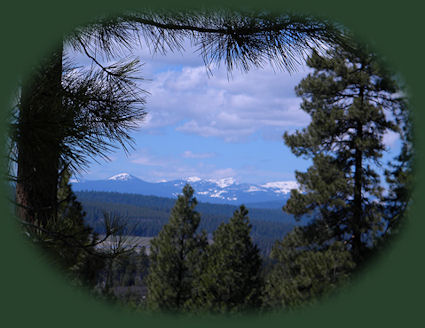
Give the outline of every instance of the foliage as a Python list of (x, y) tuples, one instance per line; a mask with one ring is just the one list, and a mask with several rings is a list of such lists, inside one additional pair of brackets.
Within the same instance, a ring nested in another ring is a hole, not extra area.
[(193, 189), (187, 184), (183, 189), (183, 194), (179, 196), (171, 213), (169, 223), (164, 226), (157, 237), (152, 240), (151, 245), (151, 261), (149, 273), (147, 280), (148, 292), (148, 305), (151, 310), (159, 310), (172, 312), (186, 309), (194, 296), (194, 290), (193, 283), (194, 279), (202, 270), (201, 266), (203, 263), (204, 251), (207, 244), (205, 233), (200, 234), (196, 234), (200, 220), (200, 215), (194, 209), (197, 203), (196, 198), (193, 198)]
[(252, 241), (250, 235), (251, 226), (249, 222), (248, 213), (247, 209), (242, 205), (239, 210), (235, 211), (233, 216), (228, 223), (222, 223), (214, 233), (212, 243), (207, 250), (207, 255), (206, 266), (196, 281), (199, 292), (197, 301), (199, 308), (215, 313), (238, 313), (259, 308), (261, 291), (262, 286), (260, 277), (261, 261), (258, 248)]
[(339, 48), (329, 50), (326, 56), (321, 56), (314, 51), (306, 64), (315, 70), (296, 87), (296, 93), (304, 99), (300, 107), (310, 115), (312, 120), (308, 127), (291, 135), (285, 132), (284, 139), (295, 155), (313, 158), (313, 165), (304, 173), (296, 172), (296, 177), (302, 188), (303, 193), (293, 190), (284, 210), (297, 216), (312, 212), (315, 219), (310, 225), (321, 237), (320, 244), (327, 245), (335, 241), (341, 241), (351, 253), (356, 264), (362, 262), (385, 226), (383, 219), (385, 208), (382, 203), (383, 190), (378, 169), (381, 165), (380, 160), (385, 149), (383, 138), (384, 134), (389, 131), (399, 132), (399, 127), (391, 117), (405, 110), (405, 103), (398, 86), (391, 73), (385, 69), (372, 52), (366, 47), (359, 45), (352, 51)]
[(97, 289), (103, 297), (104, 297), (127, 304), (131, 303), (136, 307), (145, 306), (146, 296), (146, 279), (149, 266), (149, 259), (146, 253), (145, 247), (136, 248), (132, 247), (125, 252), (121, 252), (118, 256), (108, 257), (104, 269), (98, 272), (97, 281)]
[(355, 266), (350, 253), (345, 248), (342, 242), (336, 241), (324, 247), (318, 247), (305, 237), (305, 232), (303, 227), (297, 227), (281, 241), (275, 243), (270, 257), (276, 262), (266, 278), (263, 301), (263, 307), (268, 310), (287, 310), (316, 301), (349, 279), (351, 272)]
[(105, 263), (103, 258), (96, 255), (95, 245), (99, 242), (97, 235), (93, 233), (92, 229), (84, 223), (84, 214), (81, 204), (76, 200), (76, 196), (72, 191), (69, 182), (70, 175), (68, 169), (62, 172), (58, 194), (58, 216), (53, 220), (49, 220), (45, 226), (41, 227), (24, 222), (25, 232), (30, 239), (48, 252), (51, 261), (57, 264), (72, 281), (76, 284), (94, 287), (96, 283), (96, 278), (97, 272), (103, 268)]
[(220, 64), (223, 60), (229, 72), (236, 67), (242, 70), (248, 70), (252, 67), (261, 67), (268, 62), (281, 69), (292, 70), (308, 52), (311, 48), (319, 48), (325, 44), (329, 46), (337, 44), (348, 44), (348, 39), (342, 27), (330, 22), (300, 15), (293, 14), (276, 14), (264, 11), (249, 11), (224, 9), (220, 10), (184, 10), (176, 11), (166, 10), (129, 12), (113, 17), (103, 17), (84, 27), (78, 29), (68, 36), (69, 44), (78, 51), (87, 51), (87, 45), (95, 49), (104, 49), (107, 55), (114, 54), (114, 45), (119, 44), (129, 49), (135, 42), (142, 40), (152, 52), (161, 52), (178, 51), (183, 48), (184, 41), (188, 39), (198, 49), (207, 66), (212, 63)]

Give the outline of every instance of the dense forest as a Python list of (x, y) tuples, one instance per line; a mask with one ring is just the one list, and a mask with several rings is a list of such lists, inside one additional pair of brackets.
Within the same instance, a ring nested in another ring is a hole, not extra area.
[[(105, 230), (103, 217), (105, 213), (110, 213), (119, 217), (123, 220), (134, 235), (138, 236), (153, 237), (157, 235), (165, 224), (168, 222), (170, 214), (175, 202), (173, 199), (151, 196), (147, 196), (132, 194), (126, 194), (107, 192), (76, 192), (77, 199), (82, 204), (85, 214), (85, 222), (99, 234), (104, 234)], [(293, 227), (297, 223), (291, 215), (285, 214), (282, 210), (272, 209), (249, 209), (249, 213), (252, 225), (252, 229), (251, 234), (254, 241), (258, 246), (263, 254), (266, 255), (270, 252), (273, 244), (277, 240), (283, 238)], [(222, 222), (227, 222), (238, 207), (230, 205), (220, 205), (204, 203), (199, 203), (197, 209), (201, 215), (201, 219), (199, 229), (205, 229), (208, 234), (212, 234)]]
[[(76, 286), (85, 286), (95, 295), (120, 302), (141, 311), (237, 314), (253, 311), (287, 311), (316, 301), (349, 280), (402, 229), (411, 201), (414, 167), (413, 131), (405, 92), (396, 74), (386, 67), (371, 47), (355, 41), (350, 33), (337, 24), (299, 15), (233, 11), (157, 13), (147, 11), (99, 19), (66, 35), (40, 63), (34, 66), (28, 78), (23, 80), (11, 117), (9, 145), (9, 179), (15, 190), (14, 204), (24, 238), (45, 250), (52, 262), (56, 263)], [(294, 90), (301, 99), (300, 109), (311, 118), (309, 125), (292, 133), (284, 132), (284, 142), (294, 155), (311, 160), (312, 165), (304, 172), (294, 172), (301, 190), (293, 190), (282, 211), (266, 209), (198, 204), (192, 186), (186, 185), (176, 200), (114, 193), (73, 192), (69, 177), (89, 166), (90, 160), (104, 158), (120, 145), (128, 152), (132, 145), (131, 133), (145, 117), (145, 91), (141, 90), (134, 75), (141, 68), (137, 59), (119, 58), (123, 50), (130, 51), (140, 40), (165, 53), (184, 47), (185, 39), (198, 46), (205, 63), (224, 63), (229, 73), (236, 68), (246, 71), (253, 67), (261, 68), (266, 62), (289, 72), (299, 60), (306, 60), (310, 72)], [(398, 134), (402, 149), (388, 164), (383, 161), (385, 133)], [(87, 57), (93, 63), (88, 71), (70, 67), (64, 52), (66, 47)], [(131, 238), (135, 236), (151, 236), (149, 254)], [(108, 66), (103, 66), (98, 56), (112, 59)]]

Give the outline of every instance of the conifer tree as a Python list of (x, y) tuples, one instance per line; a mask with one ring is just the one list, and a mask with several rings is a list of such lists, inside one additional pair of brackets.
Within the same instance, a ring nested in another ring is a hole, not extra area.
[[(86, 213), (71, 188), (70, 179), (71, 174), (67, 168), (62, 167), (58, 189), (58, 210), (56, 218), (48, 220), (43, 227), (29, 222), (23, 222), (25, 235), (33, 242), (46, 250), (52, 262), (57, 265), (70, 279), (74, 284), (83, 285), (97, 291), (107, 296), (113, 286), (113, 267), (132, 253), (137, 246), (130, 237), (135, 228), (131, 226), (119, 217), (108, 213), (103, 213), (104, 219), (102, 229), (104, 233), (101, 239), (98, 234), (94, 232), (92, 227), (88, 226), (84, 220)], [(104, 288), (98, 288), (104, 274), (106, 276)], [(147, 268), (140, 266), (141, 271)], [(107, 240), (107, 245), (103, 244)]]
[(183, 189), (183, 194), (179, 196), (171, 212), (170, 219), (168, 223), (162, 229), (156, 238), (152, 239), (151, 246), (150, 263), (149, 274), (147, 278), (148, 296), (148, 307), (153, 310), (160, 310), (170, 312), (184, 310), (188, 307), (195, 295), (193, 283), (196, 275), (199, 275), (201, 269), (199, 266), (202, 262), (203, 253), (207, 244), (206, 233), (196, 234), (200, 221), (200, 214), (194, 210), (197, 203), (197, 199), (193, 197), (194, 191), (192, 187), (187, 184)]
[(265, 285), (263, 299), (263, 307), (268, 310), (287, 310), (313, 302), (326, 295), (348, 279), (355, 265), (352, 259), (350, 252), (346, 250), (343, 243), (339, 241), (334, 242), (327, 247), (319, 247), (313, 243), (311, 239), (306, 238), (306, 230), (310, 227), (297, 227), (287, 235), (282, 241), (276, 242), (271, 253), (271, 258), (275, 264), (265, 278)]
[(81, 203), (77, 200), (69, 182), (70, 174), (68, 170), (64, 168), (60, 176), (60, 180), (58, 188), (58, 213), (55, 220), (48, 220), (47, 225), (42, 228), (36, 225), (28, 224), (24, 226), (28, 237), (34, 242), (42, 247), (47, 251), (51, 261), (58, 265), (71, 280), (75, 284), (92, 287), (96, 284), (98, 272), (104, 267), (104, 259), (99, 255), (95, 249), (97, 242), (97, 235), (93, 233), (92, 228), (86, 225), (84, 221), (85, 212), (83, 210)]
[(253, 243), (250, 235), (251, 227), (248, 216), (248, 210), (242, 205), (239, 210), (235, 211), (233, 216), (228, 223), (222, 223), (213, 234), (213, 242), (209, 247), (207, 253), (207, 265), (199, 280), (200, 296), (198, 300), (199, 306), (204, 309), (216, 313), (230, 313), (241, 312), (258, 309), (260, 306), (260, 298), (262, 285), (260, 276), (261, 264), (261, 260), (257, 246)]
[(343, 241), (356, 263), (362, 262), (385, 224), (383, 218), (384, 207), (382, 203), (383, 189), (377, 169), (381, 164), (380, 160), (385, 149), (383, 141), (384, 132), (399, 131), (397, 123), (389, 117), (397, 112), (403, 110), (404, 102), (397, 84), (390, 72), (383, 67), (374, 54), (365, 47), (359, 45), (350, 51), (339, 48), (329, 50), (325, 57), (313, 52), (307, 62), (308, 66), (314, 69), (296, 88), (297, 95), (302, 97), (301, 109), (311, 115), (311, 122), (308, 127), (291, 135), (284, 133), (284, 140), (295, 155), (313, 159), (313, 164), (305, 173), (295, 172), (303, 193), (293, 189), (284, 210), (299, 217), (308, 213), (312, 214), (313, 220), (310, 224), (310, 230), (323, 237), (316, 241), (325, 248), (334, 241)]

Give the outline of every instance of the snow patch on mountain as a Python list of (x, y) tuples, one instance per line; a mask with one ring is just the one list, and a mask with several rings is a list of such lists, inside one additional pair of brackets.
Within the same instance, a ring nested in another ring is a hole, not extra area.
[(289, 193), (292, 189), (296, 189), (299, 190), (299, 184), (295, 181), (277, 181), (273, 182), (269, 182), (265, 184), (264, 184), (260, 186), (266, 188), (270, 189), (274, 189), (274, 192), (279, 193)]
[(257, 187), (259, 186), (249, 186), (249, 189), (244, 192), (253, 192), (262, 191), (264, 190)]
[(224, 190), (214, 190), (214, 191), (211, 195), (210, 193), (210, 197), (219, 198), (224, 199), (224, 197), (220, 196), (224, 193), (226, 193), (226, 191)]
[(201, 192), (196, 192), (196, 194), (203, 195), (207, 195), (211, 192), (209, 191), (199, 191)]
[(121, 181), (126, 181), (136, 178), (128, 173), (120, 173), (118, 174), (113, 176), (109, 178), (108, 179), (108, 180)]
[(235, 179), (231, 177), (226, 177), (228, 178), (214, 179), (210, 179), (206, 180), (206, 181), (214, 183), (221, 188), (225, 188), (231, 185), (235, 184), (236, 180)]
[(198, 182), (202, 180), (201, 178), (194, 176), (186, 178), (186, 181), (190, 183), (190, 182), (194, 183), (192, 182)]

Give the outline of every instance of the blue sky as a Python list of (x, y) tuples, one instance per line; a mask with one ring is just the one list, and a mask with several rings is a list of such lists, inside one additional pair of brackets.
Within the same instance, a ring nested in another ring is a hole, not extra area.
[[(144, 65), (139, 75), (145, 79), (140, 86), (149, 92), (146, 105), (147, 116), (144, 121), (140, 122), (138, 131), (132, 134), (135, 142), (135, 148), (127, 157), (121, 149), (112, 153), (108, 162), (101, 160), (99, 164), (93, 162), (79, 178), (92, 180), (106, 178), (121, 172), (127, 172), (147, 181), (156, 181), (178, 179), (194, 176), (202, 178), (215, 178), (234, 177), (238, 182), (259, 183), (295, 180), (294, 170), (304, 171), (310, 166), (310, 161), (295, 157), (283, 143), (282, 135), (286, 131), (294, 131), (308, 125), (310, 117), (299, 109), (300, 99), (295, 96), (294, 88), (308, 73), (307, 67), (299, 66), (297, 72), (291, 73), (273, 70), (270, 66), (245, 72), (233, 71), (230, 77), (225, 67), (210, 67), (212, 74), (208, 74), (201, 57), (187, 44), (183, 53), (156, 54), (152, 55), (146, 47), (134, 50), (131, 55), (138, 57)], [(399, 143), (394, 134), (384, 136), (387, 146), (397, 150)], [(77, 55), (77, 63), (84, 65), (88, 61)], [(392, 154), (387, 154), (384, 159), (391, 158)]]

